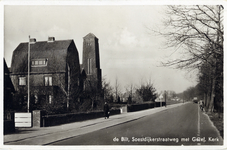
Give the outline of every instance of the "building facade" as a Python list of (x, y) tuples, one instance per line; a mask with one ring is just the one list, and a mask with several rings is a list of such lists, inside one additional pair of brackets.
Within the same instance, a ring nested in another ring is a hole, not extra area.
[[(19, 100), (22, 104), (26, 102), (28, 90), (28, 82), (30, 86), (30, 94), (31, 100), (34, 100), (34, 103), (42, 105), (47, 104), (54, 104), (54, 100), (61, 99), (65, 99), (62, 97), (67, 97), (70, 91), (68, 91), (69, 87), (73, 91), (79, 90), (80, 68), (78, 52), (73, 40), (68, 40), (56, 41), (53, 37), (48, 39), (48, 41), (44, 41), (38, 42), (34, 39), (30, 39), (30, 43), (22, 43), (14, 50), (12, 59), (11, 68), (11, 78), (16, 91), (19, 95)], [(29, 81), (28, 78), (28, 49), (30, 47), (30, 66)], [(62, 103), (67, 103), (66, 101)]]
[[(94, 78), (98, 81), (96, 87), (101, 89), (101, 75), (98, 40), (91, 32), (88, 35), (84, 37), (83, 56), (83, 64), (79, 64), (79, 58), (78, 51), (75, 44), (73, 40), (61, 40), (57, 41), (54, 37), (49, 37), (47, 41), (36, 41), (36, 39), (30, 39), (30, 41), (25, 43), (20, 43), (13, 53), (11, 65), (11, 72), (10, 76), (13, 84), (17, 93), (18, 105), (27, 105), (28, 93), (28, 87), (30, 87), (30, 103), (36, 106), (51, 105), (56, 105), (54, 104), (59, 103), (67, 108), (68, 108), (76, 103), (73, 103), (79, 100), (80, 96), (84, 89), (86, 80), (91, 80), (89, 79)], [(28, 49), (30, 49), (30, 53), (28, 55)], [(30, 69), (27, 68), (30, 66)], [(30, 63), (28, 66), (28, 62)]]

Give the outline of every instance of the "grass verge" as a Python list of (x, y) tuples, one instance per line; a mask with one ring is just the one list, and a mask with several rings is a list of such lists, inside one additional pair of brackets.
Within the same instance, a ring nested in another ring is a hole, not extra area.
[(220, 116), (219, 118), (218, 113), (208, 113), (208, 115), (210, 119), (213, 123), (214, 125), (218, 130), (222, 138), (223, 138), (224, 131), (223, 122), (223, 113), (220, 114)]

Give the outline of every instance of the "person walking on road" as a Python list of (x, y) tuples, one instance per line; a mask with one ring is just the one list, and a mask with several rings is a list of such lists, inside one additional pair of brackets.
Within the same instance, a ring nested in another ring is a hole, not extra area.
[(104, 106), (104, 110), (105, 120), (107, 118), (108, 120), (109, 116), (109, 112), (110, 114), (109, 109), (109, 104), (108, 106), (107, 102), (105, 102)]
[(199, 102), (200, 109), (203, 111), (204, 111), (204, 103), (201, 99)]

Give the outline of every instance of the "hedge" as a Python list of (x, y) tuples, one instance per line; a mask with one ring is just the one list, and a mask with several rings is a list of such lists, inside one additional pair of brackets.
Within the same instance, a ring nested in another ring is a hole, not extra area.
[[(66, 114), (50, 115), (42, 116), (42, 127), (45, 127), (58, 125), (68, 123), (79, 121), (82, 121), (92, 119), (104, 117), (104, 112), (102, 111), (98, 111), (94, 112), (90, 112), (74, 113)], [(120, 109), (116, 109), (118, 110), (112, 110), (110, 111), (110, 115), (113, 115), (120, 114)]]
[[(153, 102), (155, 103), (150, 103), (138, 104), (128, 105), (127, 108), (128, 112), (132, 112), (137, 111), (148, 109), (156, 107), (160, 107), (160, 102)], [(165, 102), (162, 102), (162, 106), (165, 106)]]

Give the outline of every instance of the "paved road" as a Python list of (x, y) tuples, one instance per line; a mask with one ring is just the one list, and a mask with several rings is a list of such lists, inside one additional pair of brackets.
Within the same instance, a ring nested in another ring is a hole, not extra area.
[[(134, 120), (113, 126), (108, 127), (100, 130), (70, 138), (51, 143), (48, 144), (52, 145), (222, 145), (223, 143), (221, 138), (214, 127), (213, 127), (206, 114), (202, 113), (198, 108), (198, 104), (188, 103), (187, 104), (177, 107), (146, 116), (143, 116)], [(107, 118), (106, 122), (110, 121)]]
[(167, 109), (171, 109), (183, 105), (182, 103), (180, 104), (171, 105), (167, 107), (159, 107), (136, 112), (126, 113), (111, 116), (111, 118), (107, 120), (106, 120), (102, 118), (93, 119), (80, 122), (74, 122), (72, 123), (49, 127), (35, 128), (21, 128), (17, 130), (18, 132), (11, 134), (4, 135), (4, 144), (9, 145), (47, 145), (56, 141), (67, 139), (88, 133), (96, 131), (120, 124), (141, 118)]

